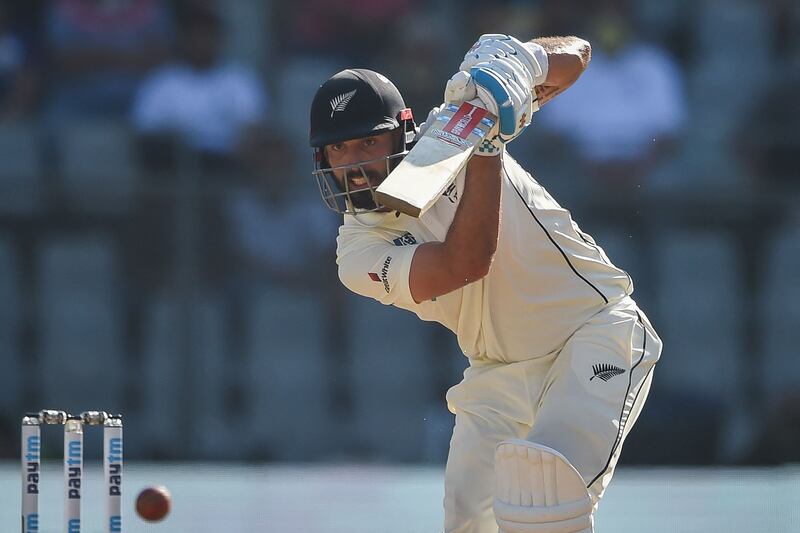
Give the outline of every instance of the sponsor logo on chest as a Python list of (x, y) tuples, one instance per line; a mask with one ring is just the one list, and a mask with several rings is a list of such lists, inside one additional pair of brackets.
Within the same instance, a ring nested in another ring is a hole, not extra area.
[(397, 238), (392, 241), (395, 246), (403, 246), (417, 244), (417, 240), (410, 232), (406, 232), (401, 236)]

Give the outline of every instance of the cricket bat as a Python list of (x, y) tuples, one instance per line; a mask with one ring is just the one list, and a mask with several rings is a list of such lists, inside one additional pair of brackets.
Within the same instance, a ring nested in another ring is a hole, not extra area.
[(488, 111), (469, 102), (460, 105), (446, 104), (432, 124), (405, 157), (375, 191), (376, 200), (385, 206), (417, 218), (423, 215), (438, 199), (465, 166), (471, 156), (486, 136), (494, 133), (498, 119)]

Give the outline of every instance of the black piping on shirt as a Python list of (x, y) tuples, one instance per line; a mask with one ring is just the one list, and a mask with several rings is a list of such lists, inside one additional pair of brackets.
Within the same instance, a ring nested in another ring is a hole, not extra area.
[(550, 241), (558, 250), (571, 270), (582, 280), (594, 290), (603, 300), (605, 304), (609, 303), (608, 298), (594, 285), (582, 275), (581, 275), (570, 261), (567, 255), (550, 234), (545, 227), (537, 217), (532, 209), (528, 204), (511, 178), (508, 172), (505, 168), (505, 161), (503, 164), (503, 169), (509, 181), (522, 202), (525, 206), (533, 218), (543, 231)]

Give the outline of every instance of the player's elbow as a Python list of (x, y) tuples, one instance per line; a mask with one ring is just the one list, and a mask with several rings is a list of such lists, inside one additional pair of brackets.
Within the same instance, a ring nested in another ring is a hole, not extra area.
[(467, 284), (479, 280), (486, 276), (489, 272), (496, 250), (497, 240), (473, 247), (472, 253), (458, 261), (454, 274), (459, 280), (463, 280)]
[(562, 60), (564, 63), (564, 70), (573, 74), (577, 73), (578, 75), (586, 69), (591, 59), (591, 45), (587, 40), (574, 36), (568, 37), (568, 45), (563, 49)]
[(584, 71), (588, 66), (591, 59), (591, 44), (587, 41), (581, 38), (575, 37), (576, 43), (576, 58), (579, 64), (580, 72)]
[(566, 41), (565, 45), (557, 51), (548, 54), (549, 62), (549, 70), (546, 84), (560, 87), (564, 90), (573, 84), (581, 75), (587, 67), (591, 59), (591, 46), (589, 42), (583, 39), (576, 37), (568, 37)]
[(468, 274), (465, 279), (468, 279), (470, 283), (481, 279), (488, 275), (492, 262), (492, 260), (490, 259), (475, 265), (473, 269)]

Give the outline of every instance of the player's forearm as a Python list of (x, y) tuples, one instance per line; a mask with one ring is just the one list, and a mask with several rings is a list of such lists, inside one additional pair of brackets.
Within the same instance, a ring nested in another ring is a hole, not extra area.
[[(548, 53), (548, 59), (564, 57), (569, 58), (570, 60), (577, 59), (584, 71), (591, 59), (591, 47), (589, 42), (583, 39), (573, 36), (565, 37), (541, 37), (532, 39), (531, 42), (538, 44)], [(549, 81), (552, 73), (552, 68), (548, 76)]]
[(473, 282), (487, 274), (496, 250), (499, 230), (501, 178), (501, 156), (487, 157), (473, 156), (467, 165), (463, 195), (453, 221), (443, 244), (449, 257), (448, 262), (458, 279), (464, 280), (464, 284)]
[(541, 106), (568, 88), (577, 80), (587, 67), (591, 59), (591, 45), (586, 40), (576, 37), (571, 36), (567, 37), (548, 37), (536, 38), (531, 41), (542, 46), (547, 54), (549, 66), (545, 82), (535, 88), (539, 106)]

